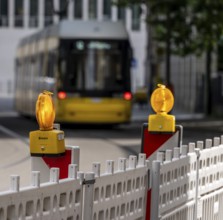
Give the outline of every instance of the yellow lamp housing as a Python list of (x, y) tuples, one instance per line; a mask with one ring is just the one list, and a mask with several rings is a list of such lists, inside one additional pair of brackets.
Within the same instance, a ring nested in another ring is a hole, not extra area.
[(55, 118), (55, 111), (52, 99), (52, 93), (51, 93), (47, 91), (43, 91), (43, 92), (39, 94), (36, 104), (36, 116), (40, 129), (40, 130), (30, 132), (30, 152), (32, 156), (60, 156), (65, 154), (64, 132), (60, 130), (53, 129), (53, 125)]
[(150, 99), (153, 110), (157, 113), (149, 116), (148, 119), (148, 131), (157, 133), (171, 133), (175, 132), (175, 116), (167, 114), (172, 109), (174, 102), (174, 98), (172, 92), (163, 85), (159, 84), (158, 83), (158, 88), (152, 93), (151, 100)]

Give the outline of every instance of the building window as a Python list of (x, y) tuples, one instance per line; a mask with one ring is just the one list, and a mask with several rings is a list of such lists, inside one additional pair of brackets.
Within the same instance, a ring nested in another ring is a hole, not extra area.
[(22, 27), (23, 25), (23, 17), (24, 11), (23, 4), (23, 0), (15, 0), (15, 27)]
[(89, 0), (89, 18), (92, 19), (96, 19), (97, 17), (97, 0)]
[(140, 14), (141, 16), (140, 9), (140, 5), (133, 5), (132, 8), (132, 30), (136, 31), (140, 30)]
[(0, 26), (8, 26), (8, 0), (0, 0)]
[(69, 1), (67, 0), (60, 0), (60, 12), (61, 10), (60, 20), (65, 19), (68, 17), (68, 9)]
[(36, 1), (30, 1), (30, 14), (29, 23), (29, 27), (37, 27), (38, 25), (38, 4), (39, 0), (34, 0)]
[(112, 18), (111, 17), (111, 0), (103, 0), (103, 7), (104, 5), (103, 10), (103, 15), (105, 20)]
[(74, 3), (74, 18), (81, 19), (82, 17), (82, 0), (75, 0)]
[(45, 8), (44, 13), (44, 19), (45, 17), (44, 21), (44, 25), (46, 26), (50, 26), (49, 25), (53, 24), (53, 7), (52, 0), (45, 0), (44, 3), (45, 1), (44, 10)]
[(126, 21), (125, 20), (125, 8), (121, 7), (118, 7), (118, 13), (117, 17), (118, 15), (118, 20)]
[(89, 18), (92, 19), (96, 19), (97, 17), (97, 0), (89, 0)]

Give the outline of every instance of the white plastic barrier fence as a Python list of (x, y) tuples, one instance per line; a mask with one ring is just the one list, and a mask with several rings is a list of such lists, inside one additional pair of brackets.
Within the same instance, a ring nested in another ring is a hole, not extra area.
[(139, 159), (137, 164), (137, 156), (129, 156), (128, 167), (126, 166), (126, 162), (127, 162), (125, 158), (120, 158), (118, 162), (118, 169), (114, 174), (114, 161), (107, 161), (106, 173), (101, 176), (99, 170), (100, 164), (93, 164), (93, 169), (96, 177), (96, 181), (94, 185), (94, 202), (93, 211), (94, 209), (93, 218), (94, 220), (111, 219), (126, 219), (130, 220), (134, 219), (141, 220), (145, 219), (145, 208), (147, 196), (148, 176), (147, 168), (145, 169), (146, 165), (145, 154), (139, 154)]
[(217, 190), (202, 197), (201, 198), (199, 202), (200, 212), (198, 213), (199, 215), (197, 219), (200, 220), (219, 220), (223, 219), (223, 188), (222, 188), (218, 190)]
[(40, 184), (40, 172), (36, 171), (32, 171), (32, 179), (31, 186), (24, 188), (19, 188), (19, 181), (20, 177), (15, 175), (11, 176), (11, 181), (10, 190), (5, 192), (0, 193), (0, 220), (7, 220), (24, 219), (29, 220), (33, 219), (54, 220), (88, 220), (116, 219), (134, 219), (140, 220), (145, 218), (145, 209), (147, 189), (148, 169), (144, 154), (139, 154), (139, 158), (137, 163), (136, 156), (130, 156), (128, 160), (124, 158), (119, 158), (118, 170), (114, 171), (114, 161), (107, 161), (107, 168), (105, 173), (100, 176), (100, 164), (93, 164), (93, 172), (85, 173), (81, 172), (77, 172), (77, 165), (69, 164), (69, 176), (67, 179), (59, 180), (59, 168), (50, 168), (50, 181), (46, 183)]
[(223, 219), (223, 208), (222, 210), (223, 204), (223, 188), (220, 189), (215, 191), (207, 194), (203, 196), (198, 200), (197, 207), (197, 219), (195, 216), (195, 208), (196, 206), (195, 201), (191, 201), (171, 211), (171, 210), (166, 214), (162, 216), (161, 220), (195, 220), (193, 219), (202, 220), (219, 220)]
[(141, 220), (145, 219), (148, 184), (149, 185), (148, 179), (151, 179), (151, 216), (150, 220), (223, 220), (223, 137), (220, 138), (209, 139), (204, 142), (190, 143), (187, 147), (186, 145), (163, 152), (158, 152), (156, 161), (152, 161), (152, 167), (149, 167), (149, 161), (147, 161), (144, 154), (139, 154), (138, 162), (136, 156), (131, 156), (127, 159), (121, 157), (118, 161), (118, 169), (114, 171), (114, 161), (107, 160), (105, 173), (101, 174), (99, 162), (92, 165), (92, 171), (87, 173), (77, 172), (78, 166), (70, 163), (68, 178), (59, 181), (59, 168), (51, 168), (50, 173), (49, 182), (40, 184), (40, 172), (36, 171), (32, 172), (32, 177), (31, 186), (24, 188), (20, 188), (19, 183), (19, 176), (15, 175), (11, 176), (11, 181), (10, 190), (5, 192), (0, 193), (0, 220), (7, 220), (21, 219), (29, 220), (34, 219), (77, 220), (99, 220), (110, 219)]
[(206, 148), (200, 151), (199, 166), (199, 191), (200, 195), (202, 195), (206, 194), (223, 186), (223, 144), (219, 145), (220, 143), (220, 139), (216, 138), (215, 139), (214, 145), (212, 148), (212, 140), (210, 139), (206, 140)]
[[(153, 161), (152, 180), (152, 190), (154, 198), (152, 196), (152, 206), (157, 210), (152, 210), (151, 219), (155, 220), (159, 219), (164, 220), (211, 220), (219, 220), (223, 219), (223, 208), (223, 135), (221, 138), (208, 139), (205, 141), (205, 145), (202, 141), (197, 142), (197, 148), (195, 148), (195, 143), (191, 143), (187, 146), (182, 146), (181, 149), (175, 147), (173, 152), (171, 149), (164, 152), (159, 152), (157, 155), (157, 161)], [(155, 196), (159, 198), (159, 201), (154, 200)], [(156, 171), (157, 175), (154, 175), (154, 171)]]
[(40, 184), (40, 172), (34, 171), (32, 173), (32, 181), (30, 187), (20, 189), (19, 184), (19, 176), (11, 176), (11, 182), (10, 191), (4, 192), (0, 194), (0, 219), (3, 220), (28, 219), (41, 219), (46, 220), (50, 219), (61, 220), (76, 220), (81, 219), (82, 207), (82, 186), (79, 179), (75, 178), (77, 176), (76, 171), (76, 165), (70, 165), (69, 169), (69, 179), (59, 180), (59, 168), (52, 168), (50, 171), (50, 182), (42, 184)]
[(194, 218), (195, 205), (195, 201), (191, 201), (187, 203), (177, 208), (178, 209), (171, 210), (166, 214), (162, 216), (161, 220), (196, 220), (196, 218)]
[[(187, 154), (187, 146), (183, 146), (182, 153), (180, 156), (177, 152), (173, 158), (172, 156), (172, 150), (166, 151), (165, 160), (159, 162), (163, 162), (160, 169), (160, 191), (159, 204), (160, 204), (159, 208), (161, 213), (165, 213), (166, 211), (171, 210), (195, 198), (196, 173), (196, 155), (197, 154), (193, 153)], [(157, 154), (160, 157), (164, 156), (163, 151)], [(175, 148), (174, 151), (179, 151), (179, 148)]]

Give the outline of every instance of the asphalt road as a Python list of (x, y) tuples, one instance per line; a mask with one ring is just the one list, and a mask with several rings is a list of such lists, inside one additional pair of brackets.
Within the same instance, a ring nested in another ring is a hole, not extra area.
[[(102, 172), (104, 171), (106, 160), (113, 160), (117, 162), (119, 157), (123, 157), (127, 158), (130, 155), (137, 155), (140, 151), (140, 126), (138, 127), (134, 125), (128, 125), (116, 127), (105, 126), (79, 125), (62, 125), (61, 128), (65, 133), (65, 144), (67, 145), (80, 146), (80, 170), (85, 171), (91, 171), (92, 163), (95, 162), (101, 162)], [(31, 169), (29, 153), (29, 132), (38, 129), (37, 121), (33, 119), (29, 119), (12, 114), (8, 116), (4, 115), (0, 116), (0, 145), (1, 149), (0, 160), (0, 190), (4, 190), (8, 188), (10, 174), (19, 174), (21, 177), (21, 185), (26, 186), (30, 180), (30, 171)]]
[[(85, 171), (91, 171), (92, 162), (101, 162), (102, 170), (103, 172), (106, 159), (117, 161), (119, 157), (127, 157), (130, 155), (136, 155), (140, 152), (141, 140), (141, 129), (142, 123), (146, 121), (147, 116), (140, 117), (142, 113), (139, 111), (134, 111), (134, 121), (128, 125), (124, 125), (112, 127), (111, 126), (75, 125), (62, 124), (61, 128), (65, 133), (65, 141), (66, 145), (80, 146), (80, 170)], [(1, 151), (0, 158), (0, 190), (4, 190), (9, 188), (9, 176), (12, 174), (16, 174), (20, 175), (21, 183), (22, 187), (28, 185), (30, 181), (30, 174), (31, 168), (29, 152), (29, 132), (38, 129), (38, 125), (35, 119), (24, 118), (12, 111), (12, 105), (8, 105), (8, 107), (1, 107), (0, 116), (0, 147)], [(199, 140), (204, 140), (208, 138), (212, 138), (223, 134), (223, 121), (218, 119), (202, 119), (197, 120), (189, 119), (190, 120), (178, 121), (176, 123), (184, 126), (183, 137), (183, 144), (187, 144), (190, 142), (195, 142)]]
[[(62, 124), (61, 129), (65, 131), (66, 138), (74, 141), (74, 145), (79, 139), (90, 140), (103, 140), (104, 142), (108, 142), (118, 147), (124, 147), (129, 149), (127, 150), (134, 153), (138, 153), (141, 140), (141, 129), (143, 122), (147, 122), (142, 120), (138, 120), (126, 125), (115, 126), (105, 125), (89, 125), (67, 124)], [(190, 142), (195, 142), (199, 140), (205, 140), (205, 139), (223, 135), (223, 120), (217, 119), (209, 119), (195, 120), (191, 119), (189, 120), (177, 121), (176, 124), (183, 125), (183, 144), (187, 144)], [(0, 114), (0, 123), (1, 127), (8, 129), (8, 132), (4, 132), (4, 130), (0, 131), (0, 138), (17, 138), (28, 143), (29, 132), (38, 129), (38, 125), (35, 119), (26, 118), (19, 115), (15, 113), (9, 112), (2, 115)], [(90, 143), (94, 145), (94, 141)], [(12, 132), (10, 135), (10, 131)]]

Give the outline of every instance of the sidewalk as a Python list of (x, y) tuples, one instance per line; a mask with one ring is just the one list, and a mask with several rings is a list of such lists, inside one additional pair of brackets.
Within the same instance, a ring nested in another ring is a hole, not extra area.
[(27, 145), (19, 139), (13, 139), (9, 136), (8, 138), (0, 138), (0, 144), (1, 148), (0, 161), (1, 161), (0, 166), (0, 175), (1, 179), (0, 184), (0, 192), (3, 191), (8, 190), (10, 186), (10, 176), (13, 175), (19, 175), (20, 177), (20, 186), (25, 187), (23, 186), (27, 186), (31, 179), (31, 161), (29, 151), (29, 149)]
[[(149, 106), (145, 105), (146, 106), (140, 106), (136, 104), (133, 105), (132, 116), (132, 122), (144, 122), (148, 121), (148, 115), (153, 114), (155, 114), (153, 110)], [(185, 121), (196, 120), (200, 120), (205, 118), (204, 114), (200, 113), (188, 113), (184, 112), (174, 109), (173, 110), (171, 113), (173, 115), (175, 115), (176, 119), (176, 121)]]
[[(223, 117), (206, 117), (204, 114), (200, 113), (188, 113), (173, 109), (174, 110), (170, 113), (175, 116), (176, 120), (176, 124), (180, 124), (181, 125), (185, 128), (190, 129), (207, 130), (211, 130), (221, 132), (223, 133)], [(131, 119), (133, 123), (144, 123), (148, 122), (148, 115), (151, 114), (155, 114), (151, 108), (152, 107), (145, 106), (141, 107), (135, 104), (133, 105), (132, 118), (133, 119)]]

